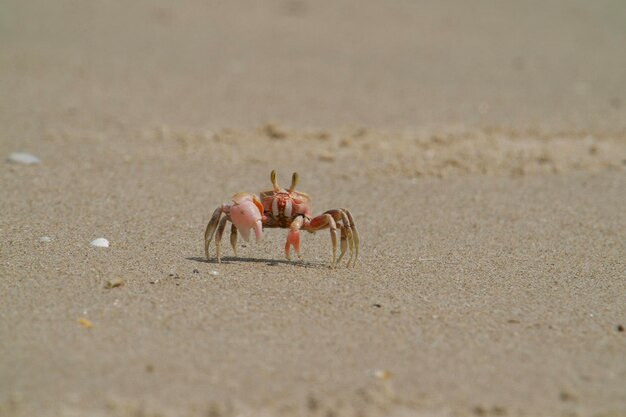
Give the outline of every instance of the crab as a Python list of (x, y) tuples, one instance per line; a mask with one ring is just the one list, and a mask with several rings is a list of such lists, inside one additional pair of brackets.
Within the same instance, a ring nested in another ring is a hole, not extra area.
[[(298, 180), (298, 172), (293, 173), (291, 184), (287, 190), (279, 187), (275, 170), (272, 170), (270, 177), (273, 189), (260, 192), (259, 197), (253, 194), (242, 192), (233, 194), (231, 204), (222, 204), (215, 209), (205, 231), (205, 252), (207, 259), (211, 259), (209, 248), (214, 236), (217, 262), (221, 263), (221, 240), (228, 222), (231, 222), (230, 242), (236, 257), (238, 232), (247, 243), (253, 230), (257, 242), (261, 240), (264, 228), (282, 228), (289, 229), (285, 246), (285, 253), (287, 260), (291, 261), (290, 250), (292, 246), (300, 260), (300, 230), (312, 233), (329, 228), (332, 247), (332, 256), (331, 267), (336, 267), (349, 249), (348, 267), (355, 264), (358, 257), (359, 247), (359, 235), (349, 210), (342, 208), (329, 210), (312, 218), (311, 198), (308, 194), (295, 190)], [(337, 258), (338, 233), (340, 241), (340, 254)]]

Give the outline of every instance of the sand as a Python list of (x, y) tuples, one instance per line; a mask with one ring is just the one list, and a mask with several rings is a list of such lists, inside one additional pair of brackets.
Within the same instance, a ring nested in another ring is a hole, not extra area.
[[(0, 416), (590, 416), (626, 416), (626, 51), (626, 8), (619, 2), (465, 2), (275, 1), (252, 5), (236, 2), (10, 1), (0, 12)], [(225, 241), (223, 263), (205, 260), (202, 237), (213, 209), (239, 191), (258, 192), (269, 188), (272, 168), (286, 185), (293, 171), (300, 172), (299, 189), (313, 195), (314, 213), (345, 206), (353, 213), (363, 241), (357, 266), (330, 269), (330, 237), (326, 231), (303, 235), (303, 261), (284, 260), (285, 230), (266, 230), (263, 242), (242, 245), (236, 258)], [(28, 165), (7, 161), (14, 152), (33, 153), (41, 163)], [(90, 246), (96, 238), (107, 238), (110, 247)]]

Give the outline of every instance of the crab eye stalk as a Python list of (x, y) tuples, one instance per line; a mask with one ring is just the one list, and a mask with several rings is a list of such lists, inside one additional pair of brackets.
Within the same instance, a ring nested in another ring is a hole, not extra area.
[(298, 173), (296, 172), (294, 172), (292, 177), (292, 181), (290, 186), (289, 188), (289, 192), (293, 192), (294, 191), (296, 186), (297, 186), (298, 180)]
[(277, 192), (281, 189), (280, 188), (277, 182), (277, 178), (276, 171), (272, 169), (270, 177), (273, 187), (274, 191)]

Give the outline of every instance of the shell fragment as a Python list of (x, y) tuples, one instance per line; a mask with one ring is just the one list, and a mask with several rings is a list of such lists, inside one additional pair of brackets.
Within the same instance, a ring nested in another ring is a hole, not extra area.
[(14, 152), (9, 155), (8, 160), (10, 162), (22, 164), (38, 164), (41, 162), (39, 158), (31, 154), (20, 152)]
[(99, 238), (92, 240), (90, 243), (91, 246), (98, 247), (105, 247), (105, 248), (109, 247), (109, 242), (107, 239), (103, 238)]

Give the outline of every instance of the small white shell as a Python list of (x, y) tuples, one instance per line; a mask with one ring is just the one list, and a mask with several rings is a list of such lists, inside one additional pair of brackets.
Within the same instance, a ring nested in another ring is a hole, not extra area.
[(9, 155), (8, 160), (10, 162), (24, 164), (38, 164), (41, 162), (40, 159), (35, 156), (31, 154), (19, 152), (14, 152)]
[(51, 237), (47, 236), (44, 236), (39, 238), (39, 242), (46, 243), (52, 242), (53, 239)]
[(103, 238), (97, 238), (90, 242), (91, 247), (92, 246), (99, 247), (109, 247), (109, 242), (107, 239)]
[(217, 276), (219, 275), (219, 272), (216, 270), (211, 270), (209, 273), (210, 275)]

